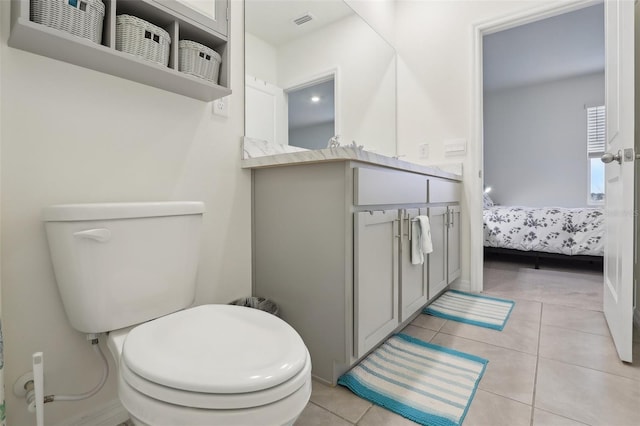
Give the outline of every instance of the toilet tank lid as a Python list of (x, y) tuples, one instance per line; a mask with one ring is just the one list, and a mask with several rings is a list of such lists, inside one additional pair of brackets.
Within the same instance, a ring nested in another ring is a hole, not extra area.
[(70, 204), (66, 204), (54, 205), (43, 208), (42, 220), (47, 222), (54, 221), (80, 221), (137, 218), (201, 214), (205, 212), (205, 206), (203, 202), (191, 201), (167, 201), (163, 202), (142, 202), (108, 203)]

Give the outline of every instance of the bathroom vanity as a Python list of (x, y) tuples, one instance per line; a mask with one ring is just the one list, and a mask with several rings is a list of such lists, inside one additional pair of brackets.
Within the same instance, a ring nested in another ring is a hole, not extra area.
[[(314, 377), (334, 385), (338, 377), (390, 335), (414, 318), (428, 302), (432, 300), (460, 275), (460, 211), (461, 183), (458, 175), (351, 148), (339, 148), (273, 155), (243, 160), (243, 168), (252, 168), (253, 190), (253, 216), (253, 294), (271, 299), (280, 305), (282, 317), (298, 331), (311, 353)], [(434, 252), (427, 256), (423, 265), (412, 265), (410, 254), (412, 219), (419, 215), (429, 215)]]

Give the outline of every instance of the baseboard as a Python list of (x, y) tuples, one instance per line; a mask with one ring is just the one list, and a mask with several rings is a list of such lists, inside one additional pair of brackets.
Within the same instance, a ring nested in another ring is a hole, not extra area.
[(57, 426), (116, 426), (128, 420), (129, 416), (119, 400), (112, 400), (93, 409), (70, 418), (61, 423), (58, 423)]
[(456, 279), (455, 281), (450, 284), (450, 288), (457, 290), (463, 291), (467, 291), (467, 292), (471, 290), (471, 284), (469, 280)]

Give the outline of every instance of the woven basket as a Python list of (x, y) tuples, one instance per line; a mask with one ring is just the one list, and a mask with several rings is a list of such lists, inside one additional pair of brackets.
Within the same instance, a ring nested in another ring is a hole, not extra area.
[(103, 22), (105, 11), (105, 7), (102, 1), (98, 0), (30, 0), (30, 20), (36, 23), (67, 32), (76, 36), (88, 39), (99, 44), (101, 43)]
[(135, 55), (144, 59), (166, 66), (168, 66), (170, 38), (169, 33), (159, 27), (139, 18), (129, 15), (118, 15), (116, 18), (116, 49), (120, 51)]
[(221, 63), (221, 58), (219, 54), (213, 50), (197, 42), (186, 40), (180, 40), (178, 45), (179, 47), (179, 71), (199, 77), (213, 82), (217, 84), (218, 80), (219, 71)]

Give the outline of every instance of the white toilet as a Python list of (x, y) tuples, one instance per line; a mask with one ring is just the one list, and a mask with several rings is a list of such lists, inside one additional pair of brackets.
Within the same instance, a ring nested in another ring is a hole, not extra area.
[(69, 321), (74, 328), (85, 333), (109, 332), (107, 344), (118, 366), (118, 395), (135, 424), (158, 426), (263, 425), (291, 425), (307, 404), (311, 391), (311, 363), (308, 351), (299, 335), (284, 321), (261, 310), (229, 305), (204, 305), (186, 309), (194, 299), (200, 230), (204, 205), (199, 202), (159, 202), (56, 205), (44, 209), (43, 215), (57, 283)]

